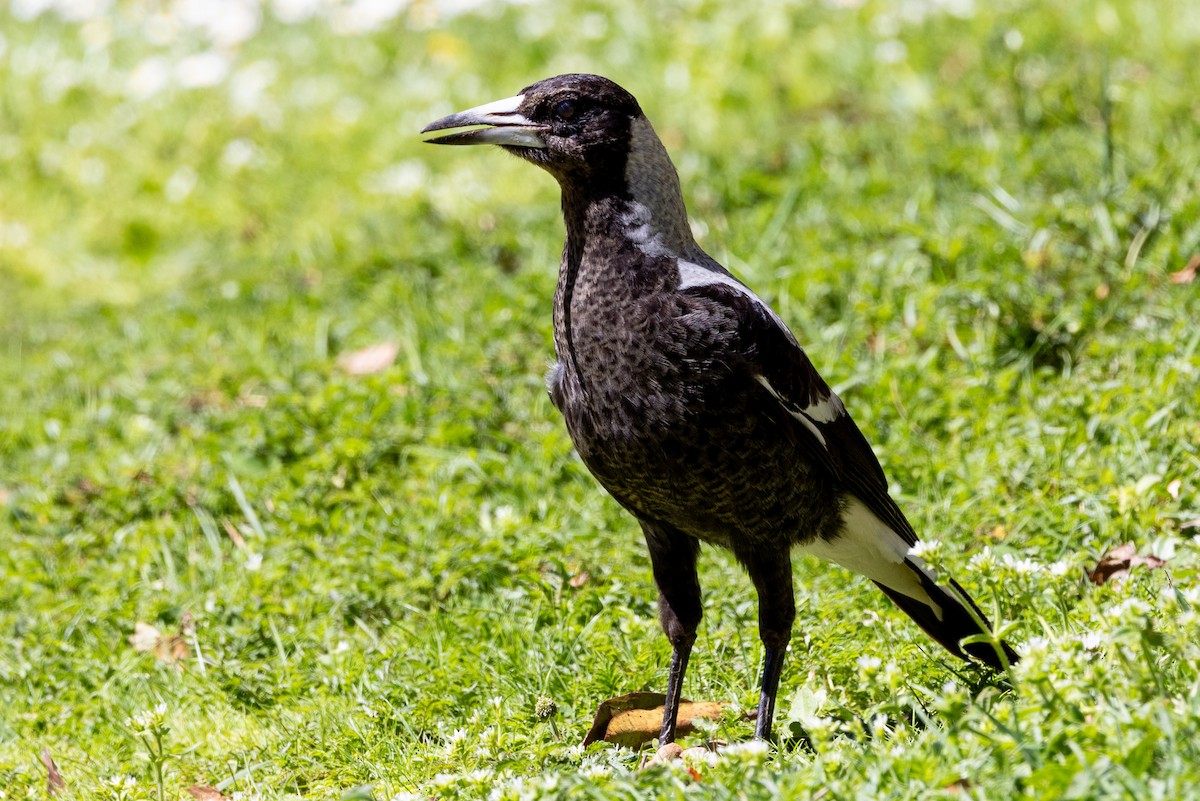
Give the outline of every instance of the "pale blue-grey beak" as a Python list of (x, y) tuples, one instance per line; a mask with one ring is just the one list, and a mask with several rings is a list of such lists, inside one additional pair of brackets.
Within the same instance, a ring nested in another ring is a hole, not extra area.
[(422, 134), (450, 129), (473, 128), (427, 139), (426, 143), (454, 145), (494, 144), (508, 146), (540, 149), (547, 147), (539, 132), (544, 129), (517, 111), (524, 100), (524, 94), (489, 103), (444, 117), (429, 124), (422, 130)]

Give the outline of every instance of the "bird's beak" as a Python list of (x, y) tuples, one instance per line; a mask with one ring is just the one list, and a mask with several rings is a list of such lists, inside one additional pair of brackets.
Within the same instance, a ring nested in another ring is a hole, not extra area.
[(468, 128), (472, 129), (442, 135), (424, 140), (428, 143), (454, 145), (494, 144), (516, 147), (541, 149), (547, 147), (539, 132), (544, 128), (518, 112), (525, 95), (518, 95), (453, 114), (430, 123), (422, 130), (421, 134), (451, 129)]

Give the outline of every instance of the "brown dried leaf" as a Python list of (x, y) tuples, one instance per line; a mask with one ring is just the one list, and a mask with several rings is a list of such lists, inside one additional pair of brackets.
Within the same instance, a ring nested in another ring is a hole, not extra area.
[(399, 353), (399, 345), (394, 342), (382, 342), (354, 351), (341, 354), (337, 360), (337, 366), (349, 375), (364, 375), (382, 372), (392, 365)]
[(990, 538), (997, 541), (1005, 539), (1008, 535), (1006, 528), (1003, 524), (998, 524), (986, 535)]
[(56, 764), (47, 748), (43, 748), (40, 755), (41, 760), (47, 771), (47, 793), (52, 797), (56, 796), (65, 789), (66, 785), (62, 777)]
[(684, 750), (678, 743), (672, 742), (661, 746), (654, 755), (642, 766), (647, 768), (668, 763), (681, 758)]
[(224, 795), (214, 787), (194, 785), (186, 788), (185, 791), (198, 801), (230, 801), (230, 797)]
[[(593, 724), (583, 742), (585, 746), (602, 739), (607, 742), (633, 748), (637, 748), (659, 736), (666, 697), (662, 693), (638, 692), (609, 699), (601, 703), (597, 711)], [(680, 704), (677, 720), (677, 733), (684, 736), (694, 730), (693, 719), (716, 719), (722, 715), (726, 704), (717, 702), (691, 702), (684, 700)]]
[(158, 629), (151, 625), (138, 620), (135, 624), (135, 631), (129, 638), (129, 642), (136, 652), (144, 652), (153, 651), (161, 640), (162, 636)]
[(1144, 565), (1151, 569), (1159, 568), (1166, 564), (1165, 560), (1153, 555), (1138, 555), (1134, 543), (1127, 543), (1111, 550), (1101, 558), (1095, 568), (1088, 573), (1090, 579), (1097, 585), (1102, 585), (1110, 581), (1125, 577), (1134, 566)]
[(1169, 279), (1170, 283), (1178, 285), (1188, 284), (1194, 281), (1200, 269), (1200, 253), (1193, 255), (1182, 270), (1169, 274)]
[(129, 638), (130, 645), (138, 652), (153, 652), (157, 660), (170, 664), (174, 664), (182, 670), (182, 662), (189, 657), (187, 638), (193, 635), (195, 630), (192, 615), (185, 612), (181, 621), (179, 633), (170, 637), (164, 636), (155, 626), (139, 621), (135, 623), (135, 631)]
[(244, 537), (234, 524), (227, 518), (221, 518), (222, 526), (227, 535), (236, 547), (240, 550), (244, 550), (246, 546)]
[(569, 586), (575, 589), (578, 589), (585, 585), (591, 578), (589, 573), (585, 571), (581, 571), (573, 575), (572, 575), (568, 582)]

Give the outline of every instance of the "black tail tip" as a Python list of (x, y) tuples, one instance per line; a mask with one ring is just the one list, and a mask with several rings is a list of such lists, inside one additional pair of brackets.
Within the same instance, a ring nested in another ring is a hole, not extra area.
[(1004, 670), (1008, 667), (1017, 664), (1020, 658), (1016, 651), (1006, 642), (1000, 640), (995, 643), (989, 642), (978, 642), (966, 643), (962, 645), (963, 650), (970, 656), (996, 670)]

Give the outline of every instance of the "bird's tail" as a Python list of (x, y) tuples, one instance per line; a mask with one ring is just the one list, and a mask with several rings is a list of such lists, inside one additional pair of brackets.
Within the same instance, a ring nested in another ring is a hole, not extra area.
[[(901, 593), (877, 581), (877, 585), (898, 607), (912, 618), (926, 633), (953, 654), (962, 659), (974, 658), (998, 670), (1016, 663), (1020, 657), (1010, 645), (994, 637), (990, 623), (978, 606), (954, 579), (947, 579), (948, 587), (939, 584), (926, 572), (906, 558), (906, 563), (918, 577), (926, 593), (941, 609), (940, 618), (933, 608), (921, 601)], [(966, 638), (984, 638), (968, 643), (961, 643)]]

